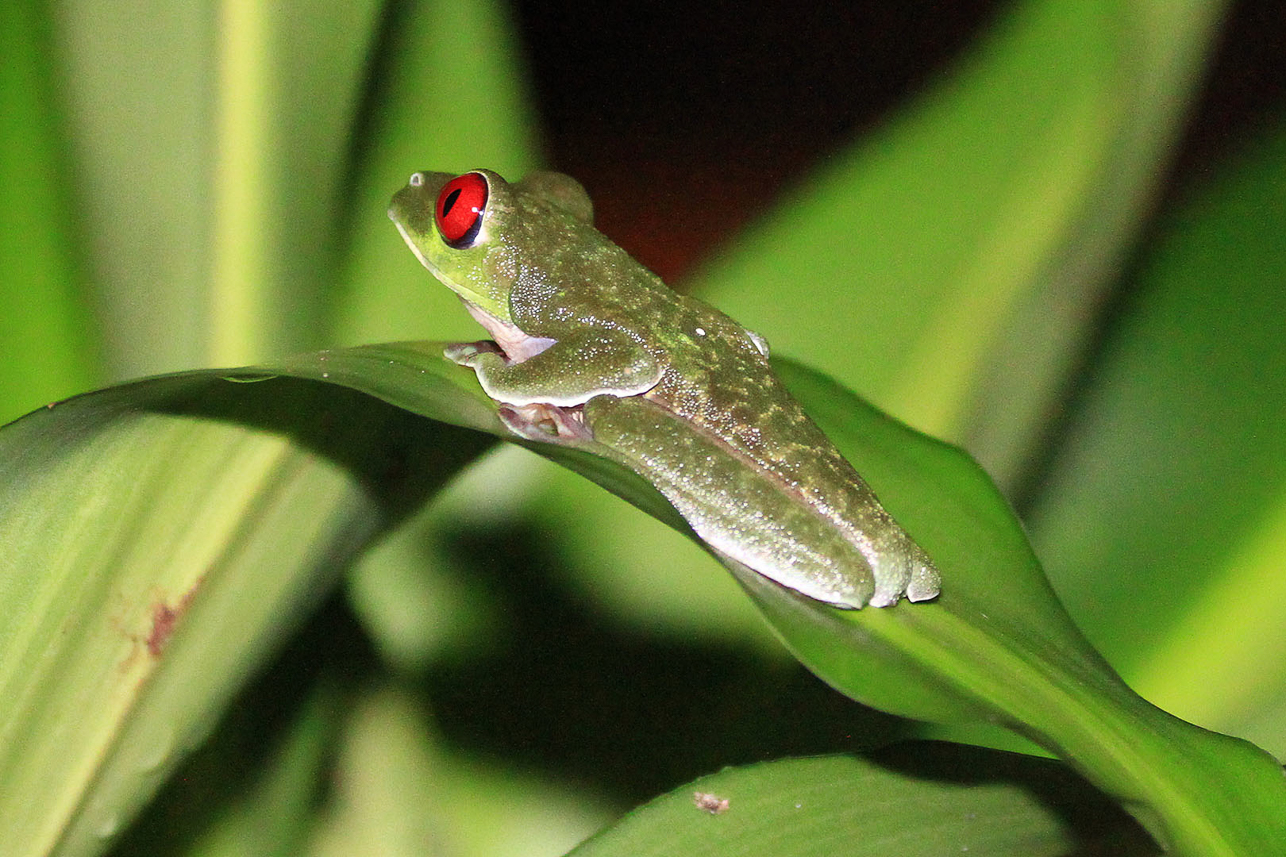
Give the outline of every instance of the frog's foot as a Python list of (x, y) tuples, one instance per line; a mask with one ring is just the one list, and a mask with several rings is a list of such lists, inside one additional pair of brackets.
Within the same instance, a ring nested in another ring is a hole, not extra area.
[(930, 556), (905, 533), (899, 533), (884, 549), (870, 559), (876, 582), (876, 590), (870, 601), (871, 606), (878, 607), (891, 606), (904, 596), (911, 602), (931, 600), (940, 593), (940, 575)]
[(941, 586), (941, 573), (927, 553), (917, 546), (913, 556), (912, 575), (907, 587), (906, 594), (907, 599), (912, 602), (919, 602), (934, 599), (939, 595)]
[(481, 341), (454, 343), (448, 344), (444, 349), (444, 357), (460, 365), (475, 367), (481, 355), (489, 353), (504, 354), (498, 343), (491, 340), (479, 340)]
[(499, 409), (499, 417), (506, 427), (520, 437), (536, 441), (561, 443), (593, 439), (592, 435), (585, 423), (582, 407), (562, 407), (539, 403), (518, 406), (502, 404)]

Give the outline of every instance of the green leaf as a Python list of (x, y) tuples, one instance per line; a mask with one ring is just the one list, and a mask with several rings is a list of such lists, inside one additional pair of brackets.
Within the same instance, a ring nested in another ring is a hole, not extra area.
[[(311, 0), (202, 7), (145, 0), (128, 8), (112, 3), (78, 2), (57, 9), (52, 26), (68, 135), (72, 138), (72, 213), (41, 234), (80, 227), (93, 281), (110, 377), (127, 377), (191, 367), (245, 363), (333, 342), (369, 341), (431, 332), (415, 321), (443, 317), (415, 264), (381, 215), (392, 192), (427, 158), (437, 164), (475, 160), (525, 171), (532, 163), (532, 123), (506, 10), (496, 2), (383, 5), (373, 0), (336, 4)], [(470, 63), (458, 63), (460, 44), (469, 44)], [(31, 180), (44, 179), (44, 169), (29, 170)], [(429, 294), (427, 307), (408, 296)]]
[(7, 421), (34, 407), (86, 388), (98, 378), (87, 310), (77, 292), (82, 283), (72, 204), (65, 179), (67, 160), (61, 138), (54, 79), (52, 37), (44, 3), (24, 2), (0, 5), (0, 89), (5, 107), (0, 112), (0, 304), (5, 308), (0, 314), (0, 421)]
[[(386, 520), (401, 515), (480, 447), (454, 432), (444, 446), (438, 428), (331, 386), (340, 385), (450, 424), (501, 435), (493, 404), (478, 390), (472, 373), (448, 363), (433, 344), (404, 343), (311, 354), (281, 362), (277, 379), (253, 369), (174, 376), (85, 396), (19, 421), (3, 432), (4, 542), (18, 546), (3, 566), (5, 618), (0, 697), (11, 702), (0, 720), (0, 746), (25, 748), (0, 759), (0, 774), (13, 774), (26, 790), (51, 791), (38, 805), (67, 807), (48, 814), (77, 848), (112, 828), (155, 784), (139, 782), (139, 770), (165, 771), (178, 747), (192, 740), (202, 713), (213, 711), (334, 568)], [(1126, 806), (1163, 845), (1186, 854), (1234, 854), (1286, 836), (1286, 787), (1276, 762), (1250, 745), (1179, 722), (1137, 698), (1085, 642), (1054, 598), (1011, 511), (984, 473), (961, 451), (913, 432), (815, 373), (778, 360), (782, 377), (944, 571), (943, 595), (933, 603), (843, 612), (803, 598), (732, 562), (729, 566), (800, 660), (841, 691), (885, 710), (938, 723), (1000, 723), (1057, 754)], [(540, 444), (532, 448), (584, 474), (673, 526), (689, 532), (657, 492), (635, 475), (583, 450)], [(195, 692), (182, 681), (200, 662), (221, 664)], [(30, 838), (41, 835), (39, 813), (18, 826)], [(79, 522), (50, 539), (48, 520)], [(86, 699), (101, 717), (82, 724)], [(51, 755), (66, 769), (47, 777)], [(66, 680), (46, 683), (46, 668)]]
[[(161, 378), (90, 394), (36, 412), (0, 430), (0, 654), (0, 823), (8, 854), (93, 854), (124, 825), (182, 755), (203, 737), (215, 714), (372, 536), (400, 519), (487, 445), (481, 436), (422, 419), (342, 387), (280, 377), (237, 384), (209, 372)], [(420, 410), (466, 423), (479, 421), (476, 394), (452, 385), (445, 362), (437, 357), (408, 369), (415, 391), (407, 396)], [(377, 389), (388, 382), (387, 361), (358, 355), (367, 382)]]
[(1286, 124), (1279, 119), (1269, 132), (1203, 181), (1165, 216), (1160, 238), (1141, 261), (1134, 292), (1122, 305), (1082, 395), (1074, 402), (1064, 438), (1027, 516), (1034, 538), (1069, 609), (1112, 663), (1149, 699), (1201, 724), (1253, 737), (1278, 754), (1286, 753), (1286, 739), (1269, 712), (1286, 685), (1286, 642), (1279, 617), (1286, 608), (1286, 577), (1281, 572), (1286, 554), (1286, 356), (1282, 334), (1286, 310), (1286, 259), (1281, 248), (1286, 226)]
[[(711, 857), (828, 857), (832, 855), (935, 855), (961, 853), (1022, 857), (1098, 852), (1125, 855), (1157, 855), (1159, 849), (1121, 812), (1057, 763), (943, 745), (922, 744), (878, 755), (877, 762), (843, 755), (776, 761), (722, 771), (695, 781), (633, 811), (620, 822), (571, 852), (567, 857), (591, 857), (699, 854)], [(697, 806), (697, 795), (710, 795), (716, 815)]]
[(1193, 727), (1149, 705), (1130, 690), (1087, 643), (1055, 599), (1010, 508), (980, 468), (958, 450), (913, 432), (815, 373), (782, 363), (778, 370), (816, 420), (865, 477), (887, 507), (937, 561), (943, 572), (943, 593), (934, 603), (846, 613), (821, 607), (747, 572), (734, 570), (801, 661), (843, 692), (887, 710), (937, 722), (972, 719), (1005, 725), (1065, 759), (1099, 787), (1118, 798), (1164, 846), (1189, 854), (1235, 854), (1286, 840), (1286, 784), (1276, 761), (1250, 744)]
[(202, 8), (145, 0), (132, 6), (90, 2), (57, 5), (53, 19), (65, 129), (71, 141), (74, 215), (90, 277), (87, 295), (100, 310), (96, 321), (103, 344), (104, 369), (111, 379), (210, 364), (210, 251), (212, 164), (215, 79), (214, 15)]
[(78, 2), (60, 10), (56, 20), (69, 130), (77, 143), (74, 191), (106, 340), (106, 356), (115, 377), (257, 360), (272, 354), (320, 346), (327, 298), (335, 286), (342, 211), (335, 203), (345, 189), (354, 123), (366, 81), (366, 60), (378, 34), (380, 4), (371, 0), (339, 4), (302, 0), (263, 5), (182, 6), (145, 0), (128, 8), (108, 3)]

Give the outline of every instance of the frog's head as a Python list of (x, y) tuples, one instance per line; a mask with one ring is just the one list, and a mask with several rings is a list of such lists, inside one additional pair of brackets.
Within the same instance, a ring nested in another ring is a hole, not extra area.
[(598, 234), (592, 228), (592, 206), (584, 189), (571, 177), (551, 172), (537, 172), (512, 185), (490, 170), (477, 170), (460, 175), (437, 172), (417, 172), (392, 199), (388, 214), (414, 253), (429, 271), (460, 296), (493, 317), (511, 323), (510, 294), (518, 277), (539, 275), (557, 267), (559, 258), (574, 251), (586, 233)]

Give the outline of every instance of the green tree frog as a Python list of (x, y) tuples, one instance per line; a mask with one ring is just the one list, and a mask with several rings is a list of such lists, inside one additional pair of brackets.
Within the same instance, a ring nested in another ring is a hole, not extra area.
[(769, 366), (766, 341), (707, 304), (678, 294), (593, 227), (591, 201), (574, 178), (540, 171), (512, 184), (487, 169), (459, 175), (420, 171), (393, 197), (388, 214), (419, 261), (458, 297), (493, 339), (447, 346), (446, 357), (475, 371), (483, 390), (497, 403), (503, 424), (523, 439), (570, 444), (588, 441), (653, 484), (710, 548), (799, 593), (830, 605), (853, 609), (932, 599), (939, 593), (940, 574), (930, 557), (886, 511), (870, 488), (793, 399)]

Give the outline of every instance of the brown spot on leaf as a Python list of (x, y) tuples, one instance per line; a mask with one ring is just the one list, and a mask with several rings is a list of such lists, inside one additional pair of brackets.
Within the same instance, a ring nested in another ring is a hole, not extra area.
[(200, 585), (200, 580), (173, 606), (163, 601), (158, 601), (152, 605), (152, 625), (146, 641), (147, 650), (154, 657), (160, 656)]

